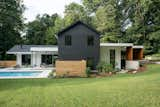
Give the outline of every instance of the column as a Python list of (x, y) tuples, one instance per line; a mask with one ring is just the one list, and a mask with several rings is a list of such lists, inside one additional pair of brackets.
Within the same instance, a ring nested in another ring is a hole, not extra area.
[(37, 52), (36, 57), (36, 65), (39, 66), (41, 65), (41, 54)]
[(121, 69), (121, 48), (119, 47), (115, 49), (115, 68)]
[(16, 56), (17, 60), (16, 58), (16, 64), (20, 66), (22, 66), (22, 55), (21, 54), (17, 54)]
[(31, 62), (32, 62), (31, 64), (34, 68), (36, 65), (36, 53), (34, 52), (32, 52), (31, 57)]
[(140, 51), (139, 56), (139, 60), (142, 60), (143, 58), (143, 48), (141, 48)]
[(127, 47), (126, 50), (126, 60), (133, 60), (133, 48), (131, 47)]

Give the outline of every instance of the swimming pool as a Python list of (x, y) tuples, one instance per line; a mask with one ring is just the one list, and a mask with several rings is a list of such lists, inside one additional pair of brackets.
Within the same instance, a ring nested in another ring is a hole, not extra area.
[(20, 68), (16, 69), (14, 68), (3, 68), (5, 69), (0, 69), (0, 79), (11, 79), (26, 78), (48, 78), (49, 74), (49, 73), (53, 71), (53, 68)]
[(17, 77), (22, 76), (20, 77), (25, 76), (37, 76), (41, 74), (43, 72), (33, 71), (29, 71), (21, 72), (23, 71), (18, 72), (14, 72), (13, 71), (9, 72), (0, 72), (0, 77), (14, 77), (12, 76)]

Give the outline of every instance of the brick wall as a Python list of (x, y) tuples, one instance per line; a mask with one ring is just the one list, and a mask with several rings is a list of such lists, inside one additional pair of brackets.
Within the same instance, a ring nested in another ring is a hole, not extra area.
[(86, 61), (84, 60), (78, 60), (74, 61), (70, 60), (57, 60), (56, 63), (56, 76), (60, 77), (63, 76), (73, 76), (86, 77), (86, 72), (85, 74), (86, 66)]
[(14, 61), (0, 61), (0, 66), (3, 67), (11, 67), (16, 66), (16, 61), (12, 60)]

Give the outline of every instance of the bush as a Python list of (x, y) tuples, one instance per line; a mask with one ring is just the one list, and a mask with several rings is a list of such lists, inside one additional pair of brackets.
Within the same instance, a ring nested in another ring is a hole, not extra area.
[(113, 72), (113, 65), (111, 64), (106, 64), (108, 63), (104, 64), (103, 69), (104, 67), (104, 72)]
[(87, 67), (86, 70), (86, 76), (89, 77), (91, 72), (91, 71), (90, 67)]
[(98, 65), (96, 67), (96, 69), (99, 71), (97, 72), (102, 72), (103, 70), (103, 65), (106, 63), (103, 62), (102, 62), (98, 63)]
[(55, 74), (54, 76), (55, 71), (53, 69), (52, 72), (49, 73), (48, 78), (54, 78)]
[(114, 68), (113, 70), (113, 66), (114, 65), (103, 62), (100, 62), (97, 66), (98, 67), (96, 67), (99, 72), (113, 72)]

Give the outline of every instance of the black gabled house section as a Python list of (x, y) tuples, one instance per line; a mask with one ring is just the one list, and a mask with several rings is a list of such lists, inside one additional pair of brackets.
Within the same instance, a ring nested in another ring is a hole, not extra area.
[(83, 60), (81, 59), (87, 60), (87, 65), (94, 69), (98, 63), (99, 59), (100, 47), (100, 36), (99, 32), (98, 32), (89, 26), (80, 21), (79, 21), (75, 23), (59, 32), (58, 35), (58, 49), (59, 59), (62, 60)]

